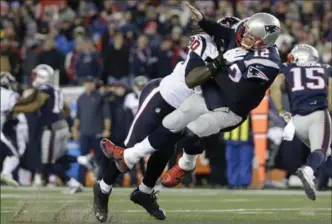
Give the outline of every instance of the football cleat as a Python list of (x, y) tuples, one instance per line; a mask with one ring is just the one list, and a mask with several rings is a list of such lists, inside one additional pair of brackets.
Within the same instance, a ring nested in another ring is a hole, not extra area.
[(118, 169), (123, 173), (124, 173), (130, 170), (124, 160), (124, 151), (125, 149), (115, 145), (114, 143), (109, 140), (105, 138), (103, 138), (100, 143), (100, 144), (102, 151), (107, 158), (111, 158), (114, 159)]
[(4, 183), (9, 186), (18, 187), (20, 186), (18, 182), (14, 179), (13, 179), (12, 175), (7, 175), (1, 174), (0, 178), (0, 182)]
[(161, 177), (161, 184), (165, 187), (171, 188), (176, 186), (183, 180), (184, 176), (187, 172), (193, 172), (194, 170), (194, 169), (190, 171), (183, 170), (182, 167), (181, 169), (177, 163), (175, 166), (171, 168), (168, 172)]
[(315, 187), (314, 178), (313, 172), (311, 172), (305, 167), (300, 167), (296, 172), (296, 174), (299, 178), (303, 184), (304, 190), (308, 198), (312, 200), (316, 200), (316, 191)]
[(130, 200), (132, 201), (136, 204), (137, 204), (143, 207), (150, 215), (159, 220), (165, 220), (166, 218), (165, 212), (160, 208), (157, 202), (157, 199), (156, 194), (159, 193), (154, 191), (150, 194), (148, 194), (141, 191), (137, 188), (131, 193)]
[(99, 181), (97, 181), (93, 188), (94, 196), (93, 207), (95, 216), (98, 221), (102, 222), (106, 222), (108, 217), (108, 202), (111, 191), (108, 193), (103, 193), (100, 187)]

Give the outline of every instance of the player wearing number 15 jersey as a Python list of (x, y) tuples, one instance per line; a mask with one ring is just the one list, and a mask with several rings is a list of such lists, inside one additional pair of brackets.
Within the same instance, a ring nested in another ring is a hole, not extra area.
[[(326, 154), (331, 144), (331, 118), (328, 109), (328, 104), (331, 106), (331, 102), (328, 103), (328, 100), (332, 100), (331, 81), (332, 68), (328, 65), (318, 63), (319, 56), (317, 51), (314, 47), (304, 44), (294, 47), (289, 56), (289, 63), (284, 63), (281, 67), (281, 73), (276, 80), (272, 87), (271, 95), (274, 102), (282, 117), (288, 122), (293, 115), (293, 120), (296, 135), (311, 149), (311, 153), (308, 158), (306, 166), (301, 167), (297, 170), (297, 174), (303, 183), (306, 194), (310, 199), (315, 200), (314, 172), (323, 164), (326, 158)], [(284, 111), (281, 101), (281, 97), (283, 88), (287, 91), (291, 107), (291, 113)]]

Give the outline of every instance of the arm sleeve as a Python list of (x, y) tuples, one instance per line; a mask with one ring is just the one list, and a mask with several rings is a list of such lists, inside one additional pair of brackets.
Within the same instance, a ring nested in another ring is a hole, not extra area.
[(198, 24), (203, 30), (211, 36), (212, 36), (224, 39), (231, 39), (232, 35), (235, 32), (230, 28), (228, 28), (224, 26), (222, 26), (216, 22), (205, 18), (203, 18)]
[(195, 68), (200, 67), (204, 67), (206, 65), (202, 58), (199, 56), (194, 52), (189, 52), (191, 53), (187, 56), (189, 57), (185, 70), (185, 76), (187, 77), (188, 74)]

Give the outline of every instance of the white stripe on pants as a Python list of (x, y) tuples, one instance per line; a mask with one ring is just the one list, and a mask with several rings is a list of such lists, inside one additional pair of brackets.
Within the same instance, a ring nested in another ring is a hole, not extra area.
[(143, 112), (146, 107), (155, 94), (157, 94), (159, 91), (159, 87), (153, 89), (148, 95), (143, 102), (138, 111), (131, 125), (130, 129), (126, 138), (124, 144), (127, 145), (130, 138), (132, 134), (134, 126), (135, 126), (136, 122), (140, 116)]

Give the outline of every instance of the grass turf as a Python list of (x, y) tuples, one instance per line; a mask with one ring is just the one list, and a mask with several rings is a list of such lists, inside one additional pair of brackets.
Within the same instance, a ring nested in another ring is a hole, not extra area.
[[(241, 223), (252, 224), (265, 223), (284, 224), (288, 223), (309, 224), (332, 224), (332, 192), (319, 193), (317, 200), (313, 202), (306, 198), (303, 191), (279, 191), (273, 190), (257, 191), (253, 190), (243, 191), (215, 190), (190, 190), (182, 189), (166, 190), (162, 189), (158, 200), (161, 207), (165, 210), (168, 218), (164, 221), (159, 221), (152, 218), (140, 207), (132, 203), (129, 199), (131, 189), (114, 189), (109, 204), (109, 218), (107, 223), (150, 224), (162, 223), (167, 224), (232, 224)], [(13, 188), (1, 187), (1, 224), (15, 223), (97, 223), (92, 211), (92, 189), (87, 189), (82, 193), (75, 195), (67, 195), (62, 193), (64, 188), (51, 189)]]

